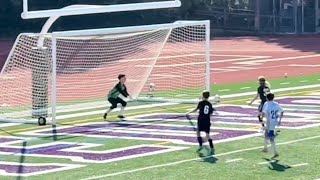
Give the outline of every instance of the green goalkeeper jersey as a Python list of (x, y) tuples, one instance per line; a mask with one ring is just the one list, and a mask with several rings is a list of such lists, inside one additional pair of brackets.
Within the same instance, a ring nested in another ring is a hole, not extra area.
[(128, 97), (129, 95), (127, 91), (127, 89), (125, 85), (120, 83), (120, 82), (109, 92), (108, 97), (109, 98), (116, 98), (114, 99), (118, 98), (118, 97), (121, 93), (124, 97)]

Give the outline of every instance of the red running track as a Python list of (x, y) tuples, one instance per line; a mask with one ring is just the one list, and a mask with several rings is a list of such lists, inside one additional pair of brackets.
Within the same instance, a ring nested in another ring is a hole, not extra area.
[[(302, 74), (306, 75), (319, 74), (320, 72), (320, 36), (292, 36), (286, 36), (282, 37), (243, 37), (217, 38), (211, 42), (213, 50), (211, 60), (215, 61), (212, 65), (212, 78), (215, 83), (220, 84), (249, 81), (256, 80), (256, 76), (263, 75), (269, 78), (276, 78), (283, 77), (284, 73), (288, 73), (289, 76), (298, 76)], [(1, 69), (13, 45), (13, 41), (0, 41), (0, 67)], [(244, 58), (244, 56), (252, 57), (248, 59), (231, 61), (234, 59)], [(246, 62), (250, 62), (259, 60), (259, 63), (255, 64), (246, 64)], [(253, 58), (256, 56), (266, 56), (266, 58)], [(267, 59), (267, 63), (263, 61)], [(230, 55), (235, 55), (231, 57)]]

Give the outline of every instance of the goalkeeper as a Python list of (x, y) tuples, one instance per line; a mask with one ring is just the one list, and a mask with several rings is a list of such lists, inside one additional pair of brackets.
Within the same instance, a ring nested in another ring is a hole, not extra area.
[(108, 97), (108, 101), (110, 102), (111, 106), (106, 112), (103, 117), (106, 121), (107, 116), (113, 109), (117, 108), (117, 104), (121, 104), (121, 107), (120, 112), (118, 116), (118, 118), (122, 119), (126, 117), (123, 116), (124, 110), (124, 109), (127, 105), (127, 102), (122, 99), (121, 96), (127, 98), (127, 97), (131, 98), (132, 97), (128, 94), (127, 89), (124, 83), (126, 82), (126, 76), (123, 74), (118, 75), (119, 83), (115, 85), (115, 87), (109, 92)]

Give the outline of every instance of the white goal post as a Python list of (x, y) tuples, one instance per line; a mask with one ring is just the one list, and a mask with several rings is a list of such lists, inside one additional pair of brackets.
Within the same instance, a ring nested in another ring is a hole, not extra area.
[[(210, 21), (179, 21), (174, 23), (125, 27), (57, 32), (42, 34), (36, 34), (32, 33), (19, 35), (0, 74), (0, 121), (17, 122), (33, 122), (38, 118), (43, 117), (53, 124), (59, 120), (81, 116), (103, 113), (108, 106), (106, 97), (109, 91), (117, 82), (117, 74), (126, 74), (128, 79), (126, 83), (129, 93), (137, 99), (159, 100), (173, 102), (196, 102), (202, 91), (210, 89)], [(43, 39), (43, 48), (34, 48), (39, 46), (39, 39)]]

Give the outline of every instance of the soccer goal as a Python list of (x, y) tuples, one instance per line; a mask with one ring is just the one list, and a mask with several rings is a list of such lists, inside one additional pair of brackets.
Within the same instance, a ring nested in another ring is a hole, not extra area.
[(1, 107), (0, 114), (0, 121), (19, 122), (33, 122), (39, 118), (44, 118), (55, 124), (57, 119), (70, 118), (72, 113), (84, 113), (88, 115), (97, 109), (107, 107), (106, 98), (108, 92), (117, 82), (117, 75), (121, 73), (127, 76), (127, 85), (129, 92), (135, 99), (168, 101), (175, 102), (185, 102), (197, 99), (203, 90), (210, 89), (210, 32), (209, 21), (180, 21), (175, 23), (165, 24), (125, 27), (58, 32), (43, 34), (23, 34), (19, 35), (0, 75), (0, 103)]

